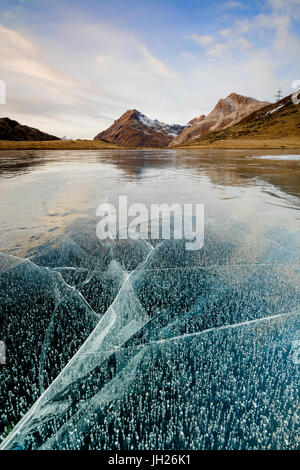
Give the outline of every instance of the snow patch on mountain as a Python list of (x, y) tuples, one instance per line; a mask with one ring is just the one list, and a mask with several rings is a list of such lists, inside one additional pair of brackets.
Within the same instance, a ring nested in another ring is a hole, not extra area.
[(149, 118), (143, 114), (137, 111), (136, 115), (139, 120), (144, 125), (159, 132), (164, 132), (173, 137), (179, 136), (178, 135), (184, 128), (185, 127), (178, 124), (170, 125), (163, 122), (158, 121), (157, 119), (153, 120)]

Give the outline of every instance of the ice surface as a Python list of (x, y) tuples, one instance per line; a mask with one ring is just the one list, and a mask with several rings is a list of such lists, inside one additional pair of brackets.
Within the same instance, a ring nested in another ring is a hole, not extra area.
[(298, 236), (287, 229), (280, 232), (267, 226), (251, 227), (244, 221), (219, 217), (207, 221), (204, 248), (195, 252), (185, 250), (185, 240), (123, 240), (100, 242), (86, 223), (83, 230), (71, 229), (52, 243), (41, 247), (27, 260), (4, 255), (0, 257), (1, 318), (11, 369), (1, 371), (1, 395), (3, 403), (4, 428), (12, 423), (16, 426), (1, 444), (2, 449), (273, 449), (297, 448), (296, 412), (298, 404), (299, 367), (291, 358), (292, 344), (299, 328), (300, 273)]
[(272, 160), (280, 160), (284, 161), (286, 160), (295, 161), (299, 161), (300, 159), (300, 155), (263, 155), (265, 156), (255, 157), (252, 158), (256, 158)]
[(219, 329), (215, 329), (149, 344), (135, 351), (129, 350), (116, 352), (116, 363), (120, 353), (122, 357), (122, 370), (117, 370), (113, 378), (90, 399), (55, 433), (43, 443), (42, 448), (67, 449), (97, 448), (108, 449), (207, 449), (295, 448), (297, 444), (297, 427), (296, 420), (298, 393), (298, 378), (295, 366), (290, 359), (290, 339), (300, 324), (296, 314), (278, 316)]
[(0, 395), (1, 399), (1, 412), (4, 417), (1, 421), (1, 433), (8, 424), (17, 421), (40, 394), (50, 384), (61, 369), (72, 357), (80, 345), (90, 334), (98, 322), (100, 317), (93, 311), (76, 290), (68, 286), (58, 273), (37, 266), (30, 261), (0, 254), (0, 262), (2, 269), (0, 275), (0, 302), (1, 336), (6, 345), (8, 356), (6, 366), (1, 369)]

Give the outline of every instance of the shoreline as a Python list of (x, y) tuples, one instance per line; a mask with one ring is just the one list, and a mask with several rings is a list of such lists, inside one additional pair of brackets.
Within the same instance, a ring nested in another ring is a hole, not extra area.
[(290, 137), (292, 138), (270, 139), (233, 139), (219, 140), (212, 143), (206, 143), (200, 144), (200, 143), (180, 145), (169, 148), (176, 149), (207, 149), (240, 150), (269, 150), (267, 149), (280, 150), (291, 149), (300, 150), (300, 137)]
[(0, 140), (0, 150), (78, 150), (117, 149), (121, 149), (125, 148), (112, 143), (102, 141), (86, 140), (61, 140), (39, 141), (14, 141)]
[(192, 149), (209, 149), (232, 150), (266, 150), (270, 149), (275, 150), (282, 150), (289, 149), (300, 150), (300, 137), (291, 138), (271, 139), (263, 139), (260, 141), (257, 139), (231, 139), (221, 140), (211, 143), (198, 143), (186, 145), (180, 145), (172, 147), (126, 147), (111, 143), (101, 141), (87, 140), (65, 141), (0, 141), (0, 150), (72, 150), (146, 150), (170, 150), (183, 149), (187, 150)]

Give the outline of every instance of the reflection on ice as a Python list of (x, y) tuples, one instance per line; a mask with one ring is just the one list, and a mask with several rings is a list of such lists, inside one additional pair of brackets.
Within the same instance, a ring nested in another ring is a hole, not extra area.
[(300, 276), (297, 234), (282, 233), (276, 238), (268, 226), (249, 230), (245, 222), (220, 217), (206, 221), (205, 246), (199, 251), (185, 251), (185, 240), (139, 240), (99, 241), (94, 233), (94, 225), (86, 221), (52, 243), (32, 253), (30, 262), (1, 254), (1, 318), (10, 359), (9, 369), (2, 370), (1, 394), (4, 398), (4, 427), (11, 423), (17, 425), (1, 445), (5, 449), (226, 449), (295, 448), (297, 444), (295, 412), (297, 408), (298, 366), (291, 359), (291, 346), (299, 325)]

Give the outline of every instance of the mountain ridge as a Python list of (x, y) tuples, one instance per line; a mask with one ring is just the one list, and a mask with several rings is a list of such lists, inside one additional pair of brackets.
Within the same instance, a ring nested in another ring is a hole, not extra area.
[(189, 122), (195, 123), (190, 126), (187, 126), (179, 135), (170, 142), (169, 147), (180, 145), (201, 137), (210, 132), (215, 130), (224, 129), (239, 122), (244, 117), (254, 111), (270, 104), (269, 102), (260, 101), (253, 98), (235, 93), (231, 93), (225, 98), (219, 100), (211, 112), (205, 117), (197, 121), (193, 120)]
[[(58, 145), (54, 148), (155, 148), (192, 147), (217, 145), (218, 148), (222, 148), (222, 141), (225, 149), (231, 144), (233, 149), (237, 145), (249, 145), (252, 149), (256, 141), (266, 139), (264, 147), (276, 148), (295, 145), (295, 149), (300, 143), (300, 107), (295, 105), (290, 95), (275, 103), (269, 103), (235, 93), (232, 93), (225, 98), (219, 100), (214, 108), (207, 116), (203, 114), (190, 120), (185, 126), (178, 124), (167, 124), (156, 119), (152, 120), (136, 109), (127, 110), (107, 129), (101, 132), (92, 140), (81, 140), (63, 141), (57, 137), (20, 123), (7, 117), (0, 119), (0, 134), (1, 148), (22, 148), (27, 148), (31, 141), (34, 149), (40, 140), (41, 146), (50, 145), (51, 141), (62, 141), (63, 145)], [(18, 146), (12, 142), (19, 142)], [(248, 136), (250, 140), (246, 143)], [(50, 143), (41, 144), (46, 141)]]
[[(238, 147), (254, 141), (259, 149), (262, 145), (265, 148), (278, 142), (279, 147), (288, 147), (292, 148), (292, 142), (295, 142), (296, 147), (300, 146), (300, 106), (294, 103), (292, 99), (293, 93), (275, 103), (272, 103), (253, 112), (246, 116), (237, 123), (224, 129), (210, 132), (201, 137), (179, 145), (185, 148), (199, 148), (203, 147), (208, 148), (230, 148), (230, 141)], [(300, 90), (298, 96), (300, 100)]]
[(55, 136), (43, 132), (38, 129), (23, 125), (18, 122), (7, 117), (3, 117), (5, 118), (0, 118), (0, 140), (15, 141), (41, 141), (62, 140)]

